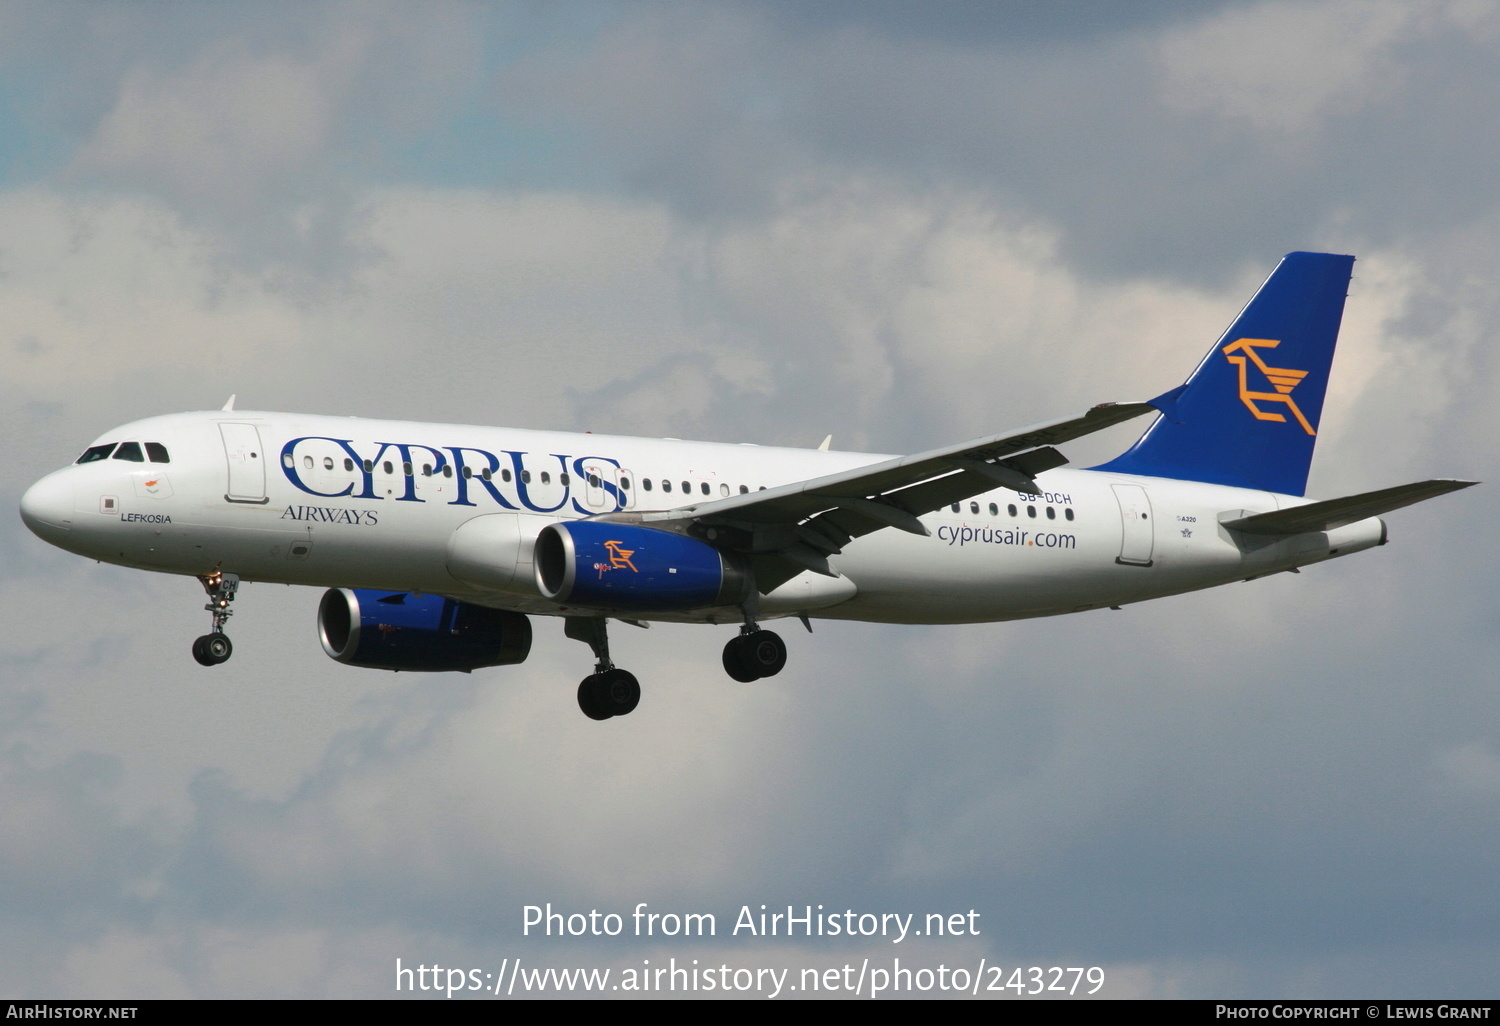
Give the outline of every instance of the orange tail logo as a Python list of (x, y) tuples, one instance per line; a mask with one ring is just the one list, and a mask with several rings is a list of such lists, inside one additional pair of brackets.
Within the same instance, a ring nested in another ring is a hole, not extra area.
[[(1284, 403), (1308, 435), (1317, 434), (1293, 400), (1291, 393), (1306, 376), (1308, 371), (1268, 367), (1256, 349), (1270, 349), (1279, 346), (1280, 340), (1242, 338), (1221, 350), (1230, 362), (1238, 366), (1240, 398), (1258, 420), (1285, 422), (1283, 414), (1264, 411), (1256, 403)], [(1247, 379), (1247, 366), (1252, 362), (1276, 391), (1272, 392), (1250, 391)]]

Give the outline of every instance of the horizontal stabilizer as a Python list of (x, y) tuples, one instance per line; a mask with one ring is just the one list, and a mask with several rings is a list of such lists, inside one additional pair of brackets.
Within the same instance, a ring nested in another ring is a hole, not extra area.
[(1447, 479), (1438, 479), (1409, 484), (1240, 518), (1223, 522), (1224, 527), (1253, 534), (1288, 535), (1331, 530), (1473, 485), (1479, 482)]

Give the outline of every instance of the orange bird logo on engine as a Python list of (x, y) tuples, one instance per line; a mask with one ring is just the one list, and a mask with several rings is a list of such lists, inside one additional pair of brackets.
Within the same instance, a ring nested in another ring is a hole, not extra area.
[[(1287, 407), (1308, 435), (1316, 435), (1315, 431), (1290, 395), (1307, 375), (1308, 371), (1269, 367), (1256, 351), (1261, 348), (1270, 349), (1279, 346), (1280, 340), (1242, 338), (1222, 349), (1228, 361), (1238, 366), (1239, 397), (1257, 419), (1284, 423), (1287, 419), (1281, 413), (1269, 412), (1258, 407), (1257, 403), (1282, 403)], [(1247, 379), (1249, 363), (1253, 363), (1264, 377), (1277, 390), (1273, 392), (1251, 391)]]
[(612, 540), (603, 542), (605, 547), (609, 554), (610, 569), (627, 568), (634, 572), (638, 572), (630, 559), (636, 550), (626, 550), (621, 548), (621, 542)]

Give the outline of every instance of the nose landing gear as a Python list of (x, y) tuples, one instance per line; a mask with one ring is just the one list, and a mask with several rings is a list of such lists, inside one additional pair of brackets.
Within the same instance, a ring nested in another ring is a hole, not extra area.
[(237, 575), (215, 572), (198, 578), (210, 599), (204, 608), (211, 612), (213, 620), (211, 633), (199, 637), (192, 643), (192, 654), (196, 661), (205, 666), (213, 666), (227, 661), (232, 654), (233, 647), (231, 641), (223, 632), (224, 625), (232, 614), (230, 604), (234, 598), (240, 581)]

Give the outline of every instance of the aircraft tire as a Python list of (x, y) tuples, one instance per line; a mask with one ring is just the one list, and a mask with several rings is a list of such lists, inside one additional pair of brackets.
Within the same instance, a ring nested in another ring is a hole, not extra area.
[(724, 647), (722, 660), (725, 671), (732, 679), (744, 683), (754, 682), (762, 675), (751, 665), (750, 656), (745, 643), (749, 635), (738, 635), (728, 641)]
[(633, 712), (639, 703), (641, 692), (640, 686), (634, 675), (622, 669), (612, 669), (601, 675), (601, 680), (597, 687), (597, 692), (602, 706), (608, 709), (613, 716), (623, 716)]
[(232, 654), (232, 644), (227, 636), (221, 633), (212, 633), (198, 637), (192, 644), (192, 653), (195, 660), (204, 666), (214, 666), (228, 660)]
[(213, 666), (227, 661), (232, 656), (233, 646), (227, 635), (216, 632), (203, 636), (204, 651)]
[(778, 634), (768, 630), (759, 630), (743, 637), (746, 662), (756, 673), (757, 677), (763, 678), (776, 675), (784, 668), (787, 661), (787, 651), (785, 643)]
[(591, 719), (598, 721), (607, 720), (615, 714), (607, 707), (603, 690), (600, 686), (604, 674), (594, 674), (583, 679), (578, 688), (577, 697), (579, 706), (583, 713)]

